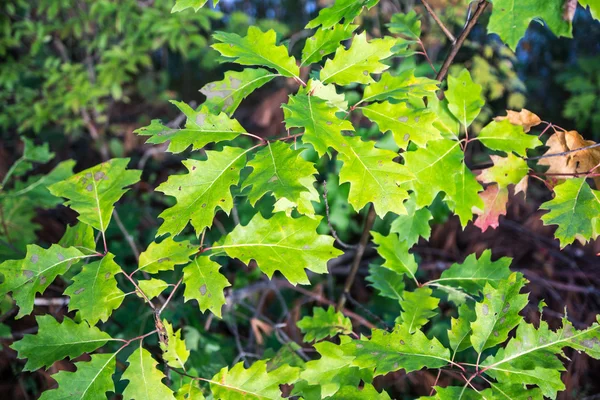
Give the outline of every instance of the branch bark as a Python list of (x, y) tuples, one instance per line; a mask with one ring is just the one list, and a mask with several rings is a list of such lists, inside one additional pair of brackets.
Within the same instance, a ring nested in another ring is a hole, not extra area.
[(421, 0), (421, 1), (423, 5), (426, 9), (427, 11), (437, 24), (449, 40), (454, 44), (456, 41), (456, 39), (452, 33), (445, 25), (435, 13), (431, 6), (428, 2), (427, 0)]
[(479, 18), (485, 10), (488, 4), (487, 0), (479, 0), (477, 7), (473, 16), (467, 23), (465, 27), (453, 45), (450, 52), (446, 58), (436, 78), (439, 82), (444, 80), (453, 61), (464, 42), (471, 31), (476, 24)]

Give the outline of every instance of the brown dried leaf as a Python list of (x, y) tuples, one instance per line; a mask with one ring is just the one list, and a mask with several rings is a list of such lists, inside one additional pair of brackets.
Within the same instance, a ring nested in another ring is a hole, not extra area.
[[(586, 174), (600, 164), (600, 147), (597, 147), (559, 156), (543, 158), (537, 164), (550, 167), (545, 173), (552, 174), (568, 174), (558, 178), (563, 179), (567, 178), (569, 174)], [(586, 140), (576, 131), (563, 132), (561, 131), (552, 135), (545, 144), (549, 147), (545, 155), (562, 153), (596, 144), (590, 140)], [(600, 178), (596, 177), (594, 180), (597, 188), (600, 188)]]
[(495, 121), (500, 121), (508, 119), (511, 124), (523, 126), (524, 132), (529, 132), (532, 127), (539, 125), (542, 121), (537, 115), (526, 109), (522, 109), (520, 112), (509, 110), (507, 110), (507, 116), (499, 116), (494, 118)]

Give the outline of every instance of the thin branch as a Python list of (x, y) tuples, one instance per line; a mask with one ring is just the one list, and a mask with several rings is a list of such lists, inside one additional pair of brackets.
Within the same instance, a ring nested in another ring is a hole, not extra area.
[(479, 0), (476, 10), (472, 18), (469, 19), (465, 27), (453, 45), (451, 50), (444, 62), (438, 74), (437, 75), (436, 80), (440, 81), (444, 80), (453, 61), (464, 42), (471, 31), (476, 24), (480, 16), (482, 15), (488, 4), (487, 0)]
[(456, 38), (454, 36), (451, 32), (439, 18), (430, 5), (427, 0), (421, 0), (422, 3), (430, 15), (441, 29), (446, 36), (452, 43), (453, 45), (456, 41)]
[(326, 217), (327, 223), (329, 228), (332, 235), (338, 243), (341, 246), (346, 249), (353, 249), (358, 247), (355, 245), (351, 245), (347, 244), (340, 239), (336, 231), (333, 227), (331, 223), (330, 216), (330, 212), (329, 205), (327, 197), (327, 183), (325, 179), (323, 182), (323, 197), (325, 205)]
[(183, 278), (181, 278), (174, 287), (173, 289), (164, 303), (158, 312), (159, 316), (166, 307), (172, 298), (174, 294), (175, 293), (182, 282)]
[(116, 208), (112, 211), (119, 229), (123, 235), (132, 251), (135, 255), (136, 261), (139, 261), (140, 252), (138, 248), (132, 235), (127, 231), (118, 214)]
[(371, 204), (368, 212), (363, 231), (349, 275), (346, 281), (342, 295), (339, 300), (337, 306), (338, 311), (343, 309), (346, 299), (346, 294), (349, 293), (359, 268), (361, 260), (370, 237), (370, 231), (374, 223), (376, 215), (373, 204)]
[(600, 143), (595, 143), (595, 144), (574, 149), (559, 153), (547, 154), (539, 156), (533, 157), (525, 158), (526, 161), (536, 160), (546, 158), (562, 156), (589, 149), (600, 147)]

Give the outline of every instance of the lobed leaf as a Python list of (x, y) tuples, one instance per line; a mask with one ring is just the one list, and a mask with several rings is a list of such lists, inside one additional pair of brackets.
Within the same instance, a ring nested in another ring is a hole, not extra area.
[(266, 32), (262, 32), (261, 29), (255, 26), (249, 26), (246, 37), (241, 37), (235, 33), (219, 32), (213, 33), (213, 38), (220, 43), (213, 44), (212, 47), (222, 55), (241, 65), (260, 65), (277, 70), (281, 75), (299, 79), (299, 68), (294, 57), (288, 55), (288, 51), (286, 47), (282, 45), (277, 45), (276, 33), (272, 29)]
[(306, 26), (306, 29), (315, 28), (321, 25), (323, 29), (330, 28), (342, 20), (344, 20), (344, 25), (349, 25), (360, 13), (364, 7), (370, 9), (380, 1), (378, 0), (336, 0), (333, 6), (322, 9), (316, 18), (310, 21)]
[(48, 188), (53, 195), (67, 198), (69, 200), (64, 204), (69, 206), (79, 214), (78, 218), (81, 222), (90, 225), (101, 232), (105, 232), (110, 222), (114, 207), (114, 203), (118, 201), (127, 190), (122, 188), (136, 183), (140, 180), (141, 170), (127, 170), (126, 167), (129, 162), (129, 158), (118, 158), (110, 160), (81, 172), (61, 182), (56, 183)]
[(185, 364), (190, 355), (190, 351), (186, 347), (184, 340), (181, 337), (181, 329), (175, 332), (171, 323), (164, 319), (162, 322), (165, 329), (165, 340), (160, 340), (160, 347), (163, 352), (163, 359), (168, 365), (174, 368), (180, 368), (185, 370)]
[(463, 69), (457, 77), (450, 75), (448, 77), (448, 88), (445, 93), (448, 102), (448, 109), (466, 130), (479, 114), (485, 103), (481, 93), (483, 88), (473, 81), (469, 72), (467, 69)]
[(225, 288), (231, 286), (227, 279), (218, 271), (222, 266), (206, 257), (199, 257), (195, 258), (192, 262), (183, 268), (184, 277), (183, 282), (185, 286), (184, 296), (185, 302), (193, 299), (197, 300), (202, 313), (208, 309), (219, 318), (222, 316), (221, 311), (222, 307), (225, 303), (225, 297), (223, 291)]
[(432, 296), (432, 289), (425, 287), (420, 287), (412, 291), (404, 291), (400, 302), (403, 312), (397, 320), (397, 323), (401, 323), (407, 327), (409, 333), (412, 334), (429, 322), (430, 319), (439, 313), (438, 306), (440, 300)]
[(186, 240), (177, 242), (171, 237), (167, 237), (159, 243), (155, 242), (150, 243), (145, 251), (140, 254), (138, 264), (138, 270), (151, 274), (155, 274), (161, 271), (173, 270), (175, 266), (188, 263), (191, 256), (198, 252), (198, 246), (192, 245), (191, 242)]
[(326, 311), (322, 308), (316, 307), (313, 308), (313, 316), (306, 316), (299, 321), (296, 324), (304, 335), (304, 342), (308, 342), (319, 341), (328, 337), (333, 337), (339, 334), (348, 334), (352, 332), (352, 324), (349, 318), (345, 317), (340, 311), (336, 312), (333, 306), (330, 306)]
[(122, 271), (120, 266), (115, 263), (113, 254), (107, 253), (101, 260), (84, 265), (82, 270), (73, 279), (73, 283), (65, 289), (64, 294), (70, 297), (69, 306), (69, 311), (78, 310), (80, 317), (92, 325), (96, 325), (99, 321), (106, 322), (111, 315), (122, 303), (126, 294), (121, 291), (117, 286), (117, 281), (115, 276)]
[(359, 25), (337, 24), (329, 28), (321, 27), (311, 36), (306, 40), (302, 53), (302, 61), (301, 65), (307, 65), (319, 62), (324, 57), (336, 51), (341, 42), (350, 38), (358, 26)]
[(142, 342), (140, 341), (140, 346), (128, 357), (127, 361), (129, 365), (123, 374), (121, 379), (129, 381), (123, 393), (123, 400), (175, 400), (173, 392), (162, 381), (165, 377), (163, 373), (156, 368), (158, 364), (152, 357), (150, 353), (141, 346)]
[(477, 138), (483, 144), (490, 149), (504, 151), (508, 153), (513, 151), (523, 157), (527, 157), (527, 149), (532, 149), (541, 145), (541, 141), (534, 135), (529, 135), (524, 132), (522, 126), (511, 124), (507, 119), (499, 122), (495, 121), (491, 122), (481, 130)]
[(334, 239), (329, 236), (319, 235), (315, 232), (321, 220), (304, 217), (296, 218), (287, 217), (285, 213), (280, 212), (267, 219), (263, 218), (260, 214), (256, 214), (246, 226), (238, 226), (217, 245), (212, 248), (216, 250), (220, 249), (233, 258), (237, 258), (246, 264), (255, 259), (260, 269), (270, 278), (278, 269), (291, 284), (309, 284), (305, 269), (318, 273), (327, 273), (327, 261), (343, 253), (333, 246)]
[(36, 321), (38, 325), (37, 335), (27, 334), (20, 340), (13, 343), (11, 348), (18, 352), (18, 357), (28, 359), (24, 367), (24, 371), (34, 371), (43, 367), (49, 367), (55, 362), (68, 357), (73, 359), (85, 353), (90, 353), (113, 339), (106, 333), (101, 331), (97, 328), (89, 325), (85, 322), (77, 323), (67, 317), (63, 319), (62, 323), (57, 322), (51, 315), (36, 316)]
[(158, 144), (169, 142), (167, 151), (174, 153), (179, 153), (184, 151), (191, 145), (193, 150), (203, 149), (208, 143), (218, 143), (232, 140), (243, 134), (247, 133), (237, 120), (229, 118), (225, 113), (221, 112), (214, 114), (210, 112), (208, 107), (204, 105), (198, 110), (194, 110), (190, 106), (183, 102), (171, 101), (172, 104), (176, 105), (187, 118), (186, 123), (184, 128), (172, 128), (164, 125), (158, 120), (153, 120), (149, 126), (138, 129), (134, 132), (141, 136), (151, 136), (145, 143)]

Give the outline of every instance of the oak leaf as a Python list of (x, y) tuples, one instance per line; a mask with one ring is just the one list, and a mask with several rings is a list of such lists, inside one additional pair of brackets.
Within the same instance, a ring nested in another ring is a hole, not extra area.
[(508, 119), (510, 123), (514, 125), (518, 125), (522, 126), (525, 133), (529, 132), (531, 128), (538, 125), (542, 122), (539, 116), (530, 111), (526, 109), (523, 109), (519, 112), (511, 110), (507, 110), (507, 116), (499, 116), (494, 118), (495, 121), (500, 121)]

